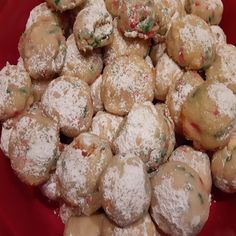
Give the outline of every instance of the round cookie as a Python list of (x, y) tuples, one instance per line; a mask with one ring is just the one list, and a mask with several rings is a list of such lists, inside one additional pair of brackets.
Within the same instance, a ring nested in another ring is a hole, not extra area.
[(59, 128), (57, 123), (44, 115), (41, 111), (33, 113), (29, 113), (21, 117), (16, 123), (11, 132), (9, 143), (9, 156), (11, 161), (11, 165), (13, 169), (21, 181), (27, 184), (36, 186), (41, 184), (49, 179), (50, 172), (54, 167), (58, 157), (59, 153)]
[(179, 67), (165, 52), (159, 59), (155, 68), (155, 98), (158, 100), (165, 101), (168, 93), (169, 89), (174, 82), (175, 84), (175, 80), (181, 77), (183, 74), (182, 70)]
[(92, 133), (98, 136), (107, 140), (111, 145), (113, 141), (113, 140), (121, 126), (123, 122), (124, 118), (105, 112), (99, 111), (93, 118), (91, 129), (91, 133)]
[(111, 43), (113, 39), (113, 31), (112, 18), (108, 11), (101, 7), (96, 6), (98, 5), (94, 5), (85, 8), (79, 12), (77, 16), (74, 24), (73, 29), (75, 40), (79, 50), (86, 51), (90, 51), (96, 48), (102, 47)]
[(216, 58), (212, 65), (211, 66), (206, 72), (206, 76), (207, 80), (217, 81), (223, 83), (236, 94), (236, 48), (234, 45), (226, 44), (225, 45), (221, 45), (220, 49), (218, 49)]
[(32, 24), (45, 18), (51, 19), (49, 20), (54, 21), (59, 24), (59, 19), (58, 15), (53, 12), (48, 6), (46, 2), (45, 2), (38, 5), (31, 10), (29, 17), (26, 24), (26, 30), (30, 28)]
[(92, 134), (86, 133), (82, 133), (69, 145), (63, 151), (59, 160), (57, 164), (56, 173), (58, 177), (59, 185), (61, 189), (61, 194), (64, 200), (70, 204), (74, 206), (78, 206), (82, 207), (84, 198), (89, 197), (97, 191), (99, 178), (106, 167), (110, 161), (112, 157), (112, 153), (110, 148), (108, 144), (97, 136)]
[(192, 147), (185, 145), (181, 146), (179, 146), (172, 154), (169, 159), (169, 161), (177, 161), (182, 162), (194, 169), (197, 172), (201, 179), (203, 183), (205, 188), (209, 193), (211, 192), (212, 182), (211, 173), (210, 162), (209, 158), (207, 154), (199, 151), (194, 150)]
[(105, 109), (109, 112), (116, 115), (126, 115), (130, 110), (135, 103), (141, 103), (147, 101), (152, 101), (154, 97), (154, 75), (153, 71), (145, 61), (144, 59), (138, 56), (132, 55), (120, 57), (113, 61), (113, 63), (107, 65), (104, 70), (103, 75), (103, 80), (101, 88), (101, 97), (104, 104)]
[(147, 212), (150, 204), (151, 196), (150, 182), (147, 174), (145, 168), (145, 166), (141, 160), (134, 155), (130, 154), (120, 155), (115, 156), (101, 176), (99, 186), (99, 190), (102, 194), (102, 206), (109, 218), (113, 220), (118, 226), (123, 227), (127, 226), (142, 218)]
[(181, 115), (181, 120), (182, 124), (183, 132), (186, 138), (192, 140), (195, 147), (200, 148), (206, 150), (214, 150), (218, 148), (222, 148), (227, 143), (234, 128), (235, 123), (236, 111), (236, 98), (232, 91), (225, 86), (224, 84), (216, 82), (207, 81), (198, 87), (193, 91), (189, 95), (183, 105)]
[(127, 37), (135, 38), (138, 37), (146, 39), (153, 37), (156, 33), (158, 29), (158, 24), (157, 26), (154, 4), (154, 0), (128, 0), (124, 1), (121, 1), (121, 4), (118, 19), (118, 29)]
[(168, 135), (169, 135), (167, 123), (164, 116), (162, 112), (158, 112), (154, 105), (150, 101), (142, 104), (135, 104), (129, 113), (113, 142), (115, 154), (122, 153), (133, 153), (145, 163), (147, 168), (148, 174), (154, 171), (167, 159), (168, 147), (169, 142)]
[(28, 72), (32, 78), (40, 80), (45, 79), (51, 79), (61, 72), (64, 62), (66, 51), (66, 47), (65, 38), (61, 29), (57, 23), (49, 18), (44, 18), (43, 20), (37, 21), (28, 28), (21, 37), (18, 46), (19, 52), (24, 61), (25, 67)]
[(67, 48), (66, 56), (65, 58), (65, 62), (62, 70), (61, 75), (72, 76), (77, 77), (82, 80), (88, 83), (89, 85), (93, 83), (100, 74), (102, 72), (103, 66), (103, 62), (102, 55), (100, 50), (94, 50), (90, 52), (84, 53), (79, 51), (77, 47), (75, 41), (74, 36), (73, 34), (68, 37), (68, 38), (66, 42)]
[(215, 51), (214, 38), (209, 25), (203, 20), (201, 18), (194, 15), (188, 15), (173, 22), (168, 33), (166, 42), (168, 55), (181, 66), (187, 69), (191, 69), (196, 70), (203, 69), (209, 67), (215, 58)]
[(170, 112), (170, 115), (173, 120), (175, 124), (175, 128), (177, 132), (181, 132), (181, 120), (180, 118), (182, 107), (184, 103), (191, 91), (192, 91), (204, 82), (201, 76), (196, 72), (192, 71), (189, 71), (184, 73), (182, 77), (181, 77), (176, 81), (171, 86), (168, 92), (166, 100), (166, 103)]
[(127, 55), (133, 54), (139, 56), (143, 58), (148, 54), (151, 44), (151, 41), (138, 38), (128, 38), (123, 35), (118, 29), (117, 26), (117, 19), (116, 17), (113, 21), (114, 33), (114, 38), (111, 44), (107, 45), (104, 49), (104, 61), (106, 65), (113, 62), (117, 57)]
[(104, 234), (101, 234), (103, 222), (105, 218), (106, 218), (104, 214), (98, 213), (88, 217), (87, 216), (73, 217), (71, 217), (68, 221), (65, 226), (64, 233), (63, 235), (66, 236), (99, 236)]
[(90, 126), (92, 121), (93, 109), (92, 100), (89, 86), (83, 81), (75, 77), (62, 76), (50, 82), (50, 83), (43, 96), (41, 100), (43, 109), (47, 115), (59, 121), (60, 128), (64, 135), (70, 137), (74, 137), (78, 136), (82, 132), (88, 130)]
[(200, 17), (204, 20), (209, 24), (214, 25), (218, 25), (220, 22), (222, 18), (223, 10), (223, 4), (221, 0), (186, 0), (185, 3), (185, 8), (188, 14), (192, 14), (196, 15)]
[(120, 9), (122, 0), (104, 0), (106, 5), (106, 7), (109, 12), (113, 17), (117, 17), (119, 14)]
[(154, 223), (153, 223), (149, 214), (149, 213), (142, 218), (136, 222), (126, 227), (122, 228), (119, 227), (114, 224), (113, 222), (106, 218), (103, 220), (102, 229), (102, 236), (145, 236), (159, 236), (159, 234), (156, 229)]
[(211, 164), (211, 169), (212, 173), (213, 181), (216, 187), (223, 191), (227, 193), (235, 193), (236, 191), (236, 136), (235, 131), (230, 138), (229, 143), (223, 149), (219, 150), (215, 153), (214, 153)]
[(47, 4), (51, 7), (57, 11), (63, 12), (64, 11), (73, 9), (79, 6), (86, 1), (84, 0), (46, 0)]
[(101, 91), (102, 79), (102, 75), (100, 75), (93, 83), (90, 87), (91, 91), (91, 95), (93, 102), (93, 107), (94, 113), (97, 113), (98, 111), (102, 111), (104, 110), (103, 103), (101, 99)]
[(0, 100), (0, 122), (8, 119), (14, 117), (21, 112), (26, 108), (32, 103), (31, 88), (31, 80), (29, 75), (24, 69), (22, 60), (20, 58), (17, 65), (11, 65), (8, 63), (2, 69), (0, 72), (0, 95), (1, 93)]
[(203, 227), (207, 220), (209, 215), (210, 201), (210, 195), (205, 189), (198, 174), (190, 167), (183, 163), (174, 161), (172, 162), (168, 162), (160, 167), (158, 172), (151, 180), (152, 191), (151, 210), (151, 215), (155, 222), (162, 231), (169, 235), (183, 236), (192, 235), (197, 235)]
[(34, 98), (34, 102), (40, 102), (42, 97), (48, 86), (50, 82), (50, 80), (32, 80), (32, 94)]

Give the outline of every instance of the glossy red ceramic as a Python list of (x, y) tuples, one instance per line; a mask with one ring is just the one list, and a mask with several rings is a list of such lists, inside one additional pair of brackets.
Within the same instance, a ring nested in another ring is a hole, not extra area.
[[(0, 152), (0, 236), (58, 236), (63, 235), (63, 225), (55, 212), (56, 206), (49, 202), (40, 194), (39, 190), (28, 187), (20, 182), (14, 174), (10, 167), (9, 161)], [(19, 38), (24, 29), (25, 24), (31, 9), (42, 1), (38, 0), (0, 0), (0, 69), (4, 66), (6, 62), (15, 63), (18, 57), (18, 53), (17, 46)], [(230, 195), (224, 194), (214, 188), (213, 193), (213, 201), (209, 220), (200, 234), (202, 236), (236, 236), (236, 194)], [(221, 24), (228, 38), (228, 42), (236, 45), (236, 0), (224, 0), (225, 7), (223, 19)]]

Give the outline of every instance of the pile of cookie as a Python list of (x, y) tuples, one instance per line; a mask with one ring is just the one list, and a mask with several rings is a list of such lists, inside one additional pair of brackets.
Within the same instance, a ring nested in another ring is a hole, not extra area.
[(34, 8), (31, 12), (18, 46), (20, 55), (17, 65), (7, 64), (0, 72), (0, 120), (2, 124), (1, 148), (19, 179), (26, 184), (39, 187), (44, 195), (60, 204), (60, 216), (65, 225), (64, 236), (97, 236), (119, 236), (158, 235), (163, 233), (171, 235), (195, 235), (199, 233), (208, 219), (211, 201), (212, 180), (220, 190), (230, 193), (236, 192), (236, 134), (235, 129), (236, 107), (236, 47), (226, 43), (226, 37), (219, 25), (224, 8), (220, 0), (48, 0)]

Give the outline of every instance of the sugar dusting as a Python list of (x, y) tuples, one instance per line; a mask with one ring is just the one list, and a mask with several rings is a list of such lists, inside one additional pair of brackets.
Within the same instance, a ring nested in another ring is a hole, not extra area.
[(183, 224), (182, 220), (182, 216), (185, 215), (189, 208), (188, 200), (189, 198), (189, 193), (181, 189), (175, 189), (172, 182), (173, 180), (169, 177), (163, 177), (163, 180), (160, 185), (155, 186), (153, 194), (158, 201), (158, 204), (152, 206), (153, 216), (156, 222), (160, 222), (160, 217), (164, 217), (164, 218), (169, 224), (170, 222), (169, 227), (172, 228), (171, 232), (175, 232), (175, 229), (181, 230), (182, 235), (188, 235), (187, 230)]
[(53, 161), (57, 158), (58, 146), (58, 128), (56, 123), (50, 123), (50, 125), (45, 125), (38, 120), (30, 116), (24, 116), (17, 122), (15, 127), (11, 135), (10, 142), (14, 141), (15, 145), (10, 157), (13, 162), (19, 162), (21, 158), (21, 164), (19, 163), (17, 164), (22, 167), (18, 169), (19, 172), (24, 173), (28, 173), (28, 175), (38, 176), (40, 177), (45, 174), (48, 170), (51, 165), (52, 167)]
[(150, 166), (156, 162), (160, 161), (162, 149), (163, 142), (162, 137), (164, 133), (163, 127), (161, 121), (158, 117), (157, 111), (153, 104), (149, 102), (145, 102), (144, 104), (135, 104), (130, 112), (127, 117), (127, 119), (123, 127), (115, 139), (113, 143), (119, 153), (133, 153), (141, 158), (145, 161), (147, 166)]
[(74, 128), (79, 130), (83, 130), (87, 128), (87, 124), (83, 120), (89, 119), (92, 115), (89, 108), (91, 100), (89, 91), (89, 87), (85, 83), (78, 79), (74, 79), (73, 81), (69, 81), (64, 78), (66, 77), (60, 77), (50, 83), (44, 94), (42, 98), (42, 103), (43, 107), (47, 114), (56, 119), (60, 118), (59, 119), (60, 125), (62, 127), (69, 127)]
[[(147, 183), (146, 182), (145, 170), (141, 161), (137, 159), (132, 161), (132, 164), (129, 164), (128, 160), (131, 159), (123, 157), (122, 164), (122, 170), (119, 169), (118, 166), (113, 166), (107, 169), (103, 177), (103, 196), (106, 201), (111, 201), (113, 205), (113, 209), (120, 215), (120, 220), (118, 217), (117, 221), (126, 222), (131, 222), (133, 215), (142, 215), (147, 208), (150, 201), (150, 196), (147, 192), (146, 187)], [(108, 215), (111, 214), (107, 208), (104, 208)]]
[(217, 107), (220, 114), (223, 115), (228, 116), (231, 118), (235, 118), (236, 114), (236, 98), (232, 91), (225, 86), (224, 84), (220, 83), (212, 83), (208, 88), (208, 94), (211, 100), (212, 99), (214, 101)]

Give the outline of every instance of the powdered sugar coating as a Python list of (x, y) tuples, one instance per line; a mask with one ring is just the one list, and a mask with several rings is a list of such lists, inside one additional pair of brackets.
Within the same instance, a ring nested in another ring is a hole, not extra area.
[(11, 165), (17, 174), (20, 179), (24, 182), (30, 185), (38, 185), (45, 181), (49, 178), (49, 174), (50, 170), (54, 167), (55, 161), (57, 160), (59, 151), (59, 133), (58, 124), (52, 120), (48, 118), (41, 113), (34, 114), (27, 114), (19, 119), (15, 125), (12, 131), (9, 142), (9, 156), (11, 161)]
[(45, 2), (38, 5), (31, 10), (29, 17), (26, 24), (26, 30), (30, 28), (32, 24), (38, 21), (43, 18), (50, 18), (52, 20), (56, 21), (58, 20), (57, 17), (48, 6)]
[(208, 94), (210, 98), (215, 103), (220, 114), (220, 115), (225, 116), (223, 115), (228, 116), (231, 118), (232, 118), (236, 117), (236, 98), (232, 91), (227, 88), (224, 84), (215, 82), (217, 83), (212, 83), (208, 88)]
[(92, 134), (86, 133), (82, 133), (68, 146), (64, 150), (58, 163), (56, 171), (62, 191), (61, 192), (64, 199), (71, 204), (75, 206), (81, 206), (81, 198), (93, 193), (96, 191), (97, 187), (98, 180), (101, 174), (111, 159), (112, 155), (109, 145), (97, 136)]
[(140, 57), (134, 55), (130, 55), (117, 58), (114, 62), (106, 66), (104, 70), (103, 76), (103, 80), (101, 90), (101, 97), (104, 104), (105, 109), (109, 112), (118, 115), (125, 115), (129, 112), (132, 107), (134, 103), (141, 103), (147, 101), (152, 101), (154, 97), (154, 75), (152, 70), (145, 61), (145, 60)]
[(92, 50), (96, 48), (102, 47), (111, 43), (113, 36), (113, 31), (112, 18), (106, 9), (102, 7), (98, 7), (97, 5), (92, 5), (85, 8), (78, 13), (76, 20), (74, 24), (73, 29), (74, 34), (76, 43), (79, 49), (83, 51)]
[(210, 162), (209, 158), (207, 154), (200, 151), (197, 151), (193, 149), (193, 148), (189, 146), (183, 145), (184, 146), (179, 146), (172, 154), (169, 159), (171, 161), (179, 161), (185, 163), (192, 168), (198, 173), (202, 180), (204, 184), (207, 191), (211, 193), (211, 187), (212, 183), (211, 176)]
[(102, 204), (103, 208), (108, 216), (119, 226), (123, 227), (128, 225), (132, 223), (141, 218), (148, 210), (151, 196), (149, 179), (145, 170), (145, 167), (141, 160), (140, 160), (131, 154), (128, 154), (123, 156), (119, 155), (114, 157), (113, 161), (109, 164), (107, 168), (103, 174), (100, 181), (99, 189), (101, 192), (103, 197)]
[(104, 110), (103, 103), (101, 99), (101, 91), (102, 79), (102, 75), (100, 75), (94, 82), (90, 87), (91, 89), (91, 94), (93, 102), (93, 106), (94, 112), (95, 114), (96, 112)]
[(88, 83), (88, 84), (92, 84), (102, 71), (103, 67), (103, 63), (101, 51), (97, 50), (94, 50), (91, 52), (84, 53), (79, 51), (76, 44), (74, 37), (72, 33), (68, 38), (66, 42), (67, 48), (65, 60), (65, 62), (61, 73), (62, 75), (73, 76), (77, 77), (82, 80)]
[(199, 177), (193, 169), (182, 163), (173, 161), (165, 164), (160, 168), (158, 173), (151, 179), (152, 189), (151, 214), (154, 220), (160, 229), (166, 233), (172, 235), (179, 235), (183, 236), (192, 235), (196, 235), (202, 228), (208, 217), (210, 204), (209, 199), (209, 195), (203, 187)]
[(115, 153), (134, 153), (138, 157), (142, 159), (146, 165), (148, 170), (151, 171), (156, 170), (157, 168), (162, 162), (165, 156), (166, 151), (165, 148), (168, 141), (166, 138), (165, 127), (166, 123), (165, 122), (164, 115), (159, 112), (158, 114), (157, 110), (153, 104), (148, 102), (141, 104), (135, 104), (128, 115), (121, 129), (118, 133), (113, 143), (115, 148)]
[(28, 73), (25, 70), (21, 58), (20, 58), (17, 65), (11, 65), (8, 63), (5, 65), (0, 72), (0, 92), (1, 96), (0, 97), (0, 120), (3, 121), (13, 117), (24, 110), (27, 106), (30, 98), (31, 92), (31, 80)]
[(93, 112), (92, 100), (89, 86), (83, 81), (75, 77), (61, 76), (50, 83), (44, 94), (42, 98), (42, 105), (45, 112), (51, 117), (59, 121), (60, 127), (63, 133), (69, 137), (73, 137), (77, 136), (80, 132), (88, 130), (91, 124)]
[(92, 133), (98, 136), (107, 140), (111, 143), (112, 143), (114, 138), (120, 127), (124, 118), (114, 115), (110, 114), (106, 112), (98, 112), (93, 119), (91, 129), (92, 127), (91, 133)]

